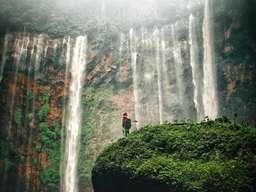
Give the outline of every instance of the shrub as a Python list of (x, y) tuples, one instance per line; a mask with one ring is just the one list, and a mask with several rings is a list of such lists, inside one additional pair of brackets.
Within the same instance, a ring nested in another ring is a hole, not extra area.
[[(172, 191), (177, 192), (217, 192), (227, 192), (231, 191), (236, 192), (247, 192), (256, 190), (256, 149), (256, 129), (245, 125), (237, 125), (225, 119), (218, 119), (215, 121), (207, 121), (200, 123), (182, 123), (158, 125), (159, 126), (146, 126), (141, 130), (132, 134), (127, 138), (123, 138), (106, 149), (98, 158), (95, 166), (93, 170), (93, 181), (96, 192), (110, 192), (142, 191), (153, 192), (157, 191), (166, 192)], [(112, 182), (111, 186), (107, 184)]]
[(39, 114), (39, 119), (40, 121), (44, 121), (46, 118), (49, 112), (50, 108), (49, 104), (44, 104), (46, 105), (43, 105), (39, 111), (38, 116)]

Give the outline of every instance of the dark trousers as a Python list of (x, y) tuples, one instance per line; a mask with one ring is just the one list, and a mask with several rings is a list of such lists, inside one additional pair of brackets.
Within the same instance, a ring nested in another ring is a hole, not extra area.
[(129, 133), (129, 129), (127, 129), (123, 128), (123, 133), (125, 137), (127, 137)]

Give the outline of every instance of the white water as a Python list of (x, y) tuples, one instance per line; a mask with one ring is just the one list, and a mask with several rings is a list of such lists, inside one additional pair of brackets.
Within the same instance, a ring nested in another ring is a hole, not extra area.
[(137, 127), (140, 128), (141, 124), (140, 112), (139, 103), (139, 92), (138, 94), (139, 89), (138, 82), (137, 65), (137, 46), (136, 42), (137, 40), (133, 29), (131, 29), (130, 32), (130, 42), (131, 60), (132, 71), (133, 81), (133, 90), (134, 96), (135, 114), (135, 118), (137, 122)]
[[(183, 74), (182, 75), (183, 70), (183, 66), (181, 52), (181, 45), (177, 38), (176, 31), (176, 27), (177, 26), (173, 25), (171, 27), (171, 32), (172, 46), (173, 44), (172, 50), (174, 59), (174, 63), (176, 76), (176, 84), (178, 91), (177, 89), (177, 94), (180, 107), (184, 110), (184, 101), (183, 99), (184, 97), (183, 88), (184, 90)], [(182, 118), (183, 116), (184, 118), (184, 114), (180, 114)]]
[[(30, 151), (31, 147), (32, 139), (32, 130), (34, 126), (34, 111), (35, 111), (33, 103), (32, 101), (32, 121), (30, 122), (30, 119), (29, 114), (31, 113), (30, 104), (30, 98), (29, 94), (30, 90), (27, 90), (26, 107), (25, 116), (26, 114), (27, 121), (30, 123), (26, 125), (24, 126), (28, 126), (29, 132), (29, 136), (27, 146), (28, 151)], [(35, 57), (34, 52), (35, 54), (35, 47), (37, 42), (37, 38), (35, 37), (33, 37), (32, 46), (32, 48), (30, 52), (30, 56), (29, 60), (27, 78), (28, 76), (27, 88), (32, 81), (33, 76), (32, 75), (32, 71), (34, 71), (33, 64), (34, 64), (33, 60)], [(27, 178), (25, 184), (25, 189), (29, 191), (30, 187), (31, 178)], [(26, 160), (26, 165), (29, 165), (31, 161), (31, 157), (27, 155)], [(34, 101), (34, 97), (33, 96), (33, 101)], [(17, 189), (18, 191), (18, 186)]]
[[(12, 93), (10, 99), (11, 97), (10, 114), (9, 125), (8, 130), (8, 134), (7, 138), (8, 140), (12, 139), (12, 137), (13, 129), (12, 131), (13, 126), (13, 122), (15, 106), (16, 89), (17, 89), (18, 72), (21, 66), (25, 60), (27, 56), (27, 51), (29, 43), (29, 39), (28, 37), (22, 38), (23, 37), (19, 37), (15, 39), (14, 46), (14, 66), (14, 73), (12, 85)], [(8, 177), (8, 172), (5, 171), (3, 176), (2, 183), (4, 187), (6, 180)], [(19, 186), (19, 179), (16, 180), (16, 185), (14, 186)]]
[(24, 37), (26, 38), (17, 38), (15, 41), (14, 49), (15, 53), (14, 58), (14, 64), (15, 70), (14, 74), (13, 87), (11, 99), (10, 118), (8, 134), (8, 137), (12, 136), (11, 135), (12, 127), (13, 115), (15, 108), (15, 99), (17, 86), (18, 74), (19, 69), (22, 64), (21, 62), (25, 60), (27, 56), (27, 51), (29, 43), (29, 37)]
[(78, 183), (77, 174), (77, 166), (79, 153), (80, 137), (81, 112), (81, 104), (80, 104), (83, 85), (82, 83), (83, 77), (86, 65), (87, 38), (81, 36), (77, 37), (73, 51), (73, 56), (71, 64), (71, 81), (69, 93), (69, 101), (67, 125), (66, 134), (65, 158), (66, 161), (64, 175), (64, 181), (63, 192), (76, 192), (78, 191), (77, 187)]
[(8, 44), (10, 40), (12, 37), (10, 34), (6, 34), (4, 40), (4, 45), (3, 50), (1, 63), (0, 74), (0, 82), (2, 81), (3, 77), (4, 70), (7, 58)]
[(158, 29), (157, 28), (154, 32), (154, 39), (156, 51), (156, 58), (157, 76), (157, 80), (158, 92), (158, 96), (159, 114), (159, 119), (161, 125), (163, 122), (163, 103), (162, 86), (162, 67), (160, 57), (160, 33)]
[[(27, 149), (29, 151), (31, 151), (32, 145), (33, 140), (34, 140), (32, 132), (33, 129), (35, 129), (36, 113), (36, 107), (37, 109), (36, 103), (37, 95), (36, 97), (37, 89), (38, 87), (37, 82), (40, 76), (40, 71), (41, 64), (44, 59), (46, 56), (44, 52), (45, 50), (45, 42), (44, 44), (45, 37), (42, 35), (36, 35), (33, 37), (32, 48), (30, 53), (31, 55), (28, 62), (29, 66), (28, 73), (28, 80), (33, 82), (32, 92), (33, 94), (32, 105), (32, 109), (31, 113), (32, 115), (31, 119), (27, 128), (29, 129), (29, 136), (28, 140)], [(30, 188), (32, 178), (28, 177), (26, 181), (26, 185), (25, 186), (28, 191)], [(26, 159), (26, 164), (28, 165), (32, 162), (32, 158), (28, 155)], [(27, 107), (26, 111), (28, 120), (31, 117), (28, 117), (30, 112), (29, 111), (29, 106), (25, 106)], [(29, 105), (29, 98), (27, 98), (26, 105)], [(29, 97), (28, 94), (27, 92), (27, 97)], [(29, 171), (33, 171), (31, 170), (26, 170)], [(30, 83), (32, 82), (28, 82), (28, 84)], [(26, 37), (29, 38), (31, 37)]]
[(211, 7), (212, 0), (206, 0), (205, 5), (205, 11), (203, 27), (204, 49), (204, 68), (203, 66), (204, 74), (204, 82), (203, 97), (204, 111), (206, 117), (207, 115), (210, 119), (214, 119), (219, 116), (218, 115), (218, 100), (217, 93), (216, 72), (216, 67), (214, 49), (214, 41), (213, 26), (212, 5)]
[(189, 33), (190, 53), (190, 63), (192, 68), (192, 72), (194, 89), (194, 100), (195, 106), (197, 113), (197, 120), (201, 120), (205, 117), (202, 115), (204, 115), (202, 99), (202, 93), (201, 95), (202, 87), (202, 78), (201, 71), (199, 63), (199, 46), (197, 41), (196, 24), (196, 18), (191, 14), (189, 18)]
[(162, 28), (161, 31), (161, 56), (162, 72), (161, 70), (162, 76), (162, 92), (163, 112), (163, 120), (166, 121), (174, 121), (175, 119), (174, 115), (175, 115), (171, 110), (170, 112), (169, 107), (173, 105), (174, 101), (173, 92), (171, 89), (171, 83), (173, 83), (169, 80), (172, 78), (170, 74), (169, 67), (170, 69), (170, 63), (168, 63), (167, 58), (169, 56), (170, 52), (170, 47), (169, 49), (168, 44), (166, 36), (168, 33), (166, 30), (166, 28)]
[[(64, 163), (64, 151), (65, 143), (64, 139), (65, 135), (65, 131), (66, 113), (66, 100), (64, 97), (63, 107), (62, 125), (61, 136), (61, 145), (60, 149), (61, 153), (60, 172), (60, 178), (61, 176), (60, 182), (60, 186), (63, 187), (64, 183), (63, 177)], [(64, 91), (64, 96), (65, 96), (65, 98), (68, 93), (68, 84), (69, 74), (69, 70), (71, 59), (71, 39), (72, 38), (68, 37), (64, 39), (64, 44), (66, 45), (65, 62), (66, 66), (65, 70), (65, 74)]]
[(121, 59), (121, 57), (124, 49), (125, 39), (125, 34), (124, 33), (120, 33), (120, 42), (119, 53)]
[[(34, 37), (35, 46), (33, 48), (34, 61), (30, 61), (33, 62), (34, 62), (34, 76), (33, 83), (34, 81), (33, 88), (33, 93), (36, 93), (37, 91), (37, 81), (39, 77), (39, 71), (41, 63), (44, 50), (44, 39), (43, 35), (39, 35), (38, 37)], [(32, 107), (32, 111), (33, 117), (32, 122), (32, 126), (33, 128), (35, 123), (36, 107), (36, 96), (33, 96)], [(36, 51), (35, 49), (36, 47)]]
[(55, 55), (56, 57), (58, 47), (59, 45), (59, 41), (56, 39), (54, 39), (53, 44), (53, 55)]

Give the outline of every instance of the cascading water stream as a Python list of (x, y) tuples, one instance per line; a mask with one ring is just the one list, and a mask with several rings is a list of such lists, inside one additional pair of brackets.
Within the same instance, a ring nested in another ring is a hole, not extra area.
[(0, 74), (0, 82), (2, 81), (3, 77), (4, 70), (7, 58), (8, 45), (10, 40), (12, 37), (10, 34), (6, 34), (4, 40), (4, 45), (3, 50), (1, 63)]
[[(32, 131), (35, 127), (36, 115), (36, 109), (37, 91), (38, 87), (37, 83), (40, 73), (40, 68), (45, 49), (44, 46), (44, 36), (42, 35), (38, 35), (40, 36), (35, 36), (33, 39), (33, 45), (31, 53), (30, 67), (29, 72), (30, 74), (32, 69), (33, 71), (33, 78), (30, 79), (33, 81), (32, 95), (33, 93), (32, 106), (32, 117), (28, 117), (32, 119), (31, 120), (29, 127), (29, 134), (27, 150), (30, 151), (32, 150), (32, 142), (34, 138), (33, 137)], [(29, 190), (30, 188), (31, 181), (29, 181), (33, 178), (29, 178), (27, 181), (26, 185), (26, 189)], [(29, 165), (32, 161), (32, 160), (28, 155), (27, 161), (27, 165)], [(29, 76), (31, 75), (29, 74), (28, 74)]]
[(213, 25), (213, 21), (212, 8), (211, 3), (212, 5), (212, 0), (206, 0), (205, 3), (205, 9), (203, 27), (204, 49), (204, 65), (203, 69), (204, 73), (204, 84), (203, 95), (204, 113), (206, 117), (207, 115), (210, 119), (214, 119), (219, 116), (218, 115), (218, 101), (216, 75), (216, 67), (214, 49), (214, 42)]
[(125, 48), (125, 46), (126, 38), (124, 33), (121, 33), (120, 36), (120, 44), (119, 51), (120, 59), (122, 56), (123, 52)]
[(81, 36), (77, 37), (73, 51), (73, 56), (71, 64), (71, 81), (69, 93), (69, 101), (68, 116), (66, 130), (65, 158), (66, 162), (65, 166), (64, 175), (63, 192), (76, 192), (78, 191), (77, 187), (78, 183), (77, 174), (77, 166), (79, 153), (80, 137), (81, 110), (81, 105), (80, 105), (82, 89), (83, 87), (83, 82), (82, 82), (84, 75), (86, 64), (87, 41), (86, 37)]
[(15, 100), (17, 85), (18, 72), (21, 65), (22, 63), (20, 62), (25, 60), (27, 56), (27, 51), (29, 43), (29, 39), (28, 37), (26, 38), (16, 39), (16, 41), (14, 47), (15, 51), (14, 62), (14, 66), (15, 68), (13, 85), (12, 90), (11, 103), (10, 114), (9, 131), (8, 137), (9, 136), (11, 135), (13, 119), (13, 115), (15, 106)]
[(192, 75), (194, 90), (194, 102), (197, 114), (196, 113), (197, 119), (198, 120), (202, 120), (204, 115), (202, 99), (202, 93), (201, 95), (202, 89), (202, 84), (203, 86), (202, 79), (202, 72), (200, 68), (199, 61), (199, 46), (197, 41), (196, 24), (196, 18), (191, 14), (189, 18), (189, 34), (190, 54), (190, 62), (192, 70)]
[(154, 37), (156, 53), (156, 58), (157, 76), (158, 93), (158, 97), (159, 113), (159, 119), (161, 125), (163, 122), (163, 103), (162, 86), (162, 68), (160, 56), (160, 34), (159, 29), (156, 29), (154, 32)]
[(184, 111), (183, 111), (184, 107), (184, 95), (183, 91), (184, 87), (183, 76), (182, 71), (183, 73), (183, 66), (181, 52), (181, 46), (179, 42), (178, 41), (176, 34), (176, 30), (175, 25), (172, 25), (171, 28), (171, 32), (172, 46), (173, 44), (172, 50), (174, 59), (174, 63), (176, 76), (176, 81), (177, 81), (176, 85), (178, 90), (177, 93), (178, 91), (179, 104), (183, 112), (182, 112), (183, 114), (182, 116), (184, 116)]
[(135, 114), (135, 118), (137, 121), (137, 127), (138, 129), (141, 125), (141, 121), (139, 107), (139, 95), (138, 90), (139, 92), (138, 82), (137, 65), (137, 43), (136, 45), (137, 40), (133, 29), (131, 29), (130, 32), (130, 42), (131, 60), (132, 71), (133, 81), (133, 88), (134, 96)]
[[(30, 151), (31, 147), (32, 139), (32, 131), (34, 124), (34, 117), (33, 110), (34, 112), (33, 105), (33, 101), (32, 104), (32, 111), (30, 111), (31, 106), (30, 105), (31, 90), (27, 90), (26, 107), (25, 114), (26, 116), (26, 120), (24, 126), (25, 128), (26, 126), (29, 130), (29, 132), (27, 146), (27, 151)], [(33, 82), (34, 69), (33, 65), (35, 56), (34, 56), (37, 39), (36, 37), (33, 37), (32, 47), (28, 64), (28, 70), (27, 77), (28, 75), (27, 87), (29, 87), (29, 85), (32, 81)], [(25, 186), (26, 190), (29, 190), (30, 186), (30, 179), (29, 177), (26, 181)], [(31, 159), (29, 155), (28, 155), (26, 159), (26, 165), (29, 165), (31, 161)], [(32, 114), (32, 117), (30, 117), (30, 114)], [(32, 100), (34, 100), (33, 98)]]
[(168, 49), (165, 37), (166, 32), (164, 27), (161, 30), (161, 54), (162, 72), (161, 70), (162, 76), (162, 91), (163, 109), (163, 117), (164, 121), (174, 121), (173, 113), (172, 113), (168, 108), (172, 102), (173, 98), (171, 96), (172, 93), (171, 88), (171, 84), (169, 74), (168, 64), (170, 64), (167, 61), (167, 56), (168, 52), (167, 51)]
[[(60, 187), (63, 187), (63, 182), (64, 182), (63, 178), (63, 174), (62, 174), (64, 167), (62, 166), (64, 166), (63, 162), (64, 158), (64, 150), (63, 150), (65, 146), (64, 147), (65, 143), (64, 139), (65, 133), (65, 129), (66, 115), (66, 99), (64, 99), (63, 106), (62, 126), (61, 133), (61, 140), (60, 155), (61, 153), (60, 175), (61, 179), (60, 180)], [(71, 39), (72, 38), (68, 37), (64, 39), (64, 44), (66, 44), (65, 62), (66, 66), (65, 70), (65, 74), (64, 91), (64, 97), (65, 95), (65, 98), (68, 93), (68, 87), (69, 71), (71, 59)]]
[[(10, 115), (7, 140), (10, 141), (11, 141), (13, 133), (15, 133), (15, 131), (13, 129), (13, 123), (15, 106), (15, 102), (18, 77), (18, 72), (21, 66), (25, 63), (27, 55), (28, 48), (29, 42), (29, 38), (27, 37), (23, 38), (21, 37), (17, 37), (19, 38), (15, 39), (14, 46), (14, 75), (13, 84), (11, 90), (11, 98), (10, 111)], [(4, 187), (5, 182), (8, 177), (8, 172), (5, 171), (4, 174), (2, 181)], [(17, 185), (19, 185), (19, 180), (17, 180)], [(7, 149), (7, 150), (9, 154), (9, 149)]]

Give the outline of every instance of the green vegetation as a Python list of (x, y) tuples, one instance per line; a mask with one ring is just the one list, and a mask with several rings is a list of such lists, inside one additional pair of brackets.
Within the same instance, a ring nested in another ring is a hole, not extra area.
[(44, 94), (42, 94), (39, 99), (41, 99), (39, 100), (45, 104), (41, 107), (41, 108), (38, 113), (38, 115), (40, 122), (45, 121), (46, 118), (49, 112), (50, 108), (49, 102), (50, 98), (50, 96), (46, 93)]
[(60, 176), (59, 169), (59, 167), (61, 159), (60, 143), (61, 139), (61, 128), (59, 125), (54, 127), (48, 128), (48, 125), (45, 123), (40, 123), (39, 127), (40, 129), (40, 138), (41, 144), (36, 145), (36, 151), (45, 153), (48, 155), (47, 157), (50, 163), (48, 166), (44, 168), (41, 174), (40, 178), (43, 184), (46, 185), (46, 188), (51, 191), (52, 190), (57, 190), (58, 188)]
[(40, 121), (46, 120), (45, 119), (47, 116), (49, 112), (50, 108), (49, 104), (45, 104), (45, 106), (44, 104), (38, 114), (39, 118)]
[(23, 113), (21, 109), (17, 109), (15, 113), (14, 119), (16, 124), (17, 124), (18, 128), (22, 128), (24, 124), (24, 118)]
[[(111, 92), (101, 89), (86, 89), (82, 98), (83, 112), (83, 118), (81, 134), (81, 142), (79, 163), (78, 166), (80, 181), (80, 189), (91, 184), (91, 173), (96, 157), (99, 152), (99, 148), (100, 149), (104, 147), (100, 146), (105, 144), (107, 139), (102, 137), (105, 136), (110, 140), (109, 131), (102, 132), (99, 128), (99, 119), (101, 119), (103, 123), (108, 124), (109, 118), (113, 115), (113, 111), (110, 100), (111, 98)], [(91, 143), (92, 139), (98, 139), (101, 141), (97, 143), (97, 146), (92, 146)]]
[[(40, 137), (40, 143), (35, 144), (35, 150), (40, 153), (41, 152), (46, 153), (49, 163), (42, 171), (40, 177), (41, 182), (45, 185), (45, 189), (49, 191), (57, 191), (59, 187), (60, 175), (59, 168), (61, 160), (61, 152), (60, 148), (61, 144), (61, 125), (60, 120), (58, 120), (54, 122), (50, 126), (46, 121), (46, 119), (50, 109), (50, 104), (49, 106), (50, 99), (49, 94), (45, 93), (47, 94), (42, 94), (39, 98), (39, 99), (43, 104), (41, 108), (38, 112), (39, 123)], [(37, 159), (32, 161), (32, 163), (36, 164), (37, 163)]]
[(167, 124), (156, 126), (147, 126), (126, 138), (120, 140), (106, 149), (98, 158), (95, 166), (93, 170), (93, 180), (95, 192), (138, 191), (144, 191), (151, 192), (159, 191), (163, 192), (167, 191), (178, 192), (217, 192), (245, 192), (254, 191), (256, 187), (256, 129), (243, 125), (240, 126), (230, 122), (226, 119), (219, 119), (215, 121), (207, 121), (200, 123), (187, 123)]

